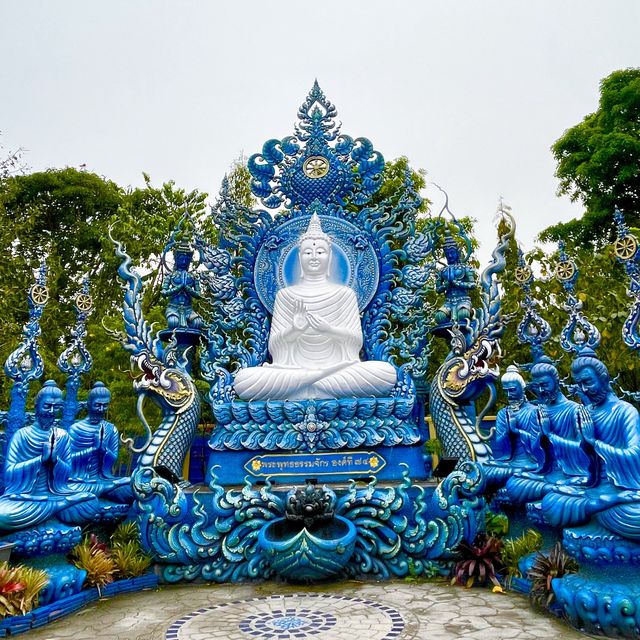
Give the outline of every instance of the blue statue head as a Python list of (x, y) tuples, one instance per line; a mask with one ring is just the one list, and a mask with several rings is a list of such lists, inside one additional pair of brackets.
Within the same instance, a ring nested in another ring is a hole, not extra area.
[(572, 375), (582, 394), (587, 398), (589, 402), (595, 405), (601, 404), (612, 390), (610, 383), (610, 375), (607, 368), (592, 349), (584, 348), (574, 360), (571, 366)]
[(35, 413), (36, 419), (35, 424), (40, 428), (45, 431), (49, 430), (53, 427), (55, 420), (62, 408), (63, 404), (63, 393), (53, 380), (47, 380), (37, 395), (35, 401)]
[(193, 257), (193, 250), (191, 246), (188, 242), (179, 242), (175, 245), (174, 249), (175, 267), (180, 270), (186, 271), (188, 269)]
[(531, 381), (529, 386), (538, 399), (544, 404), (553, 404), (560, 392), (560, 385), (559, 374), (555, 366), (550, 358), (543, 356), (531, 369)]
[(526, 385), (524, 380), (520, 374), (518, 368), (514, 365), (509, 365), (505, 373), (501, 378), (501, 385), (510, 405), (521, 403), (525, 396), (525, 389)]
[(445, 237), (443, 245), (443, 249), (447, 264), (452, 265), (460, 263), (460, 249), (447, 228), (445, 235)]
[(111, 398), (111, 394), (108, 388), (102, 382), (97, 381), (89, 392), (87, 398), (87, 417), (89, 422), (93, 424), (97, 424), (104, 419), (108, 410)]

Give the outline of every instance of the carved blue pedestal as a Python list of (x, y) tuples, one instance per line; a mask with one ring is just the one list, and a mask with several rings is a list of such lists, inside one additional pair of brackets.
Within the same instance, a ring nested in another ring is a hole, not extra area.
[[(328, 528), (317, 543), (319, 555), (309, 556), (310, 561), (289, 577), (307, 578), (338, 556), (348, 559), (341, 574), (348, 576), (372, 575), (381, 578), (408, 575), (410, 563), (416, 572), (434, 561), (449, 559), (460, 540), (473, 540), (484, 515), (484, 500), (477, 495), (482, 481), (478, 467), (469, 463), (445, 479), (440, 485), (422, 486), (411, 482), (407, 468), (401, 482), (396, 487), (378, 487), (375, 479), (368, 484), (351, 482), (345, 487), (334, 487), (335, 497)], [(270, 483), (254, 488), (249, 482), (241, 489), (225, 490), (213, 476), (206, 489), (193, 487), (186, 491), (162, 478), (149, 468), (139, 468), (132, 476), (142, 542), (158, 564), (160, 579), (169, 583), (198, 580), (218, 582), (234, 582), (256, 578), (264, 579), (283, 572), (280, 561), (276, 557), (273, 567), (266, 549), (274, 548), (274, 523), (283, 519), (287, 506), (287, 490), (274, 488)], [(326, 540), (339, 538), (335, 523), (344, 521), (356, 527), (356, 536), (353, 553), (348, 555), (349, 540), (339, 542), (331, 554), (320, 548)], [(295, 536), (280, 536), (291, 545), (302, 541), (290, 542)], [(338, 551), (339, 545), (344, 545), (344, 554)], [(308, 554), (313, 552), (307, 543)]]
[(215, 474), (223, 485), (242, 483), (245, 477), (258, 481), (270, 478), (277, 482), (303, 482), (310, 477), (323, 481), (346, 481), (352, 478), (375, 477), (382, 480), (400, 480), (407, 465), (412, 479), (425, 480), (430, 474), (422, 447), (429, 435), (412, 398), (357, 398), (341, 400), (248, 402), (236, 401), (213, 407), (217, 424), (209, 440), (210, 455), (207, 468), (219, 467)]

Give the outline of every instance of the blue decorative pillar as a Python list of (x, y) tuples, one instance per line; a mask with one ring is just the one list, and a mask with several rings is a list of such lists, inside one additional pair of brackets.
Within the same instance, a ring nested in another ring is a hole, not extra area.
[(28, 291), (29, 321), (23, 326), (23, 337), (20, 345), (8, 357), (4, 365), (5, 374), (14, 381), (11, 393), (11, 402), (7, 417), (7, 424), (5, 434), (8, 442), (13, 434), (25, 424), (26, 418), (26, 403), (30, 382), (41, 378), (44, 370), (43, 360), (38, 350), (38, 337), (42, 334), (39, 322), (46, 304), (49, 298), (49, 292), (46, 285), (47, 267), (43, 260), (40, 266), (35, 282)]
[(61, 428), (67, 429), (75, 420), (80, 408), (78, 400), (78, 392), (82, 375), (89, 372), (92, 366), (92, 358), (85, 345), (86, 331), (86, 322), (93, 308), (93, 301), (90, 295), (88, 278), (84, 277), (82, 290), (75, 296), (74, 303), (77, 321), (71, 332), (71, 343), (60, 355), (57, 362), (58, 367), (62, 372), (67, 374), (65, 399), (62, 414)]

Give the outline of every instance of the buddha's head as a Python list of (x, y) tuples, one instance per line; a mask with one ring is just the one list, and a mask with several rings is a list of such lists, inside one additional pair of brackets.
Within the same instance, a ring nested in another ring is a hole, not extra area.
[(545, 356), (532, 367), (531, 372), (531, 380), (530, 387), (542, 404), (549, 405), (554, 404), (558, 397), (560, 390), (559, 375), (557, 369), (549, 358)]
[(604, 401), (611, 390), (610, 381), (610, 375), (607, 368), (591, 349), (584, 349), (580, 354), (572, 363), (571, 368), (573, 378), (580, 391), (589, 401), (595, 405), (599, 405)]
[(87, 412), (88, 421), (93, 424), (97, 424), (104, 419), (108, 410), (111, 398), (111, 393), (104, 383), (97, 381), (89, 392), (87, 399)]
[(59, 412), (62, 408), (63, 402), (63, 393), (52, 379), (45, 382), (42, 388), (38, 393), (35, 400), (35, 407), (36, 425), (40, 428), (46, 431), (51, 429)]
[(331, 257), (331, 239), (322, 229), (318, 215), (314, 213), (311, 218), (308, 228), (301, 236), (298, 243), (301, 271), (303, 279), (310, 276), (328, 276)]
[(518, 368), (514, 365), (510, 365), (507, 369), (505, 373), (501, 378), (501, 385), (507, 397), (509, 404), (517, 404), (523, 400), (525, 392), (525, 382), (519, 372)]

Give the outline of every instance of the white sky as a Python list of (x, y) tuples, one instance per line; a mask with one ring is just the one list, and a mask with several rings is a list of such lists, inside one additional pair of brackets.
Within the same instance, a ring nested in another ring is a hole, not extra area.
[[(475, 216), (485, 259), (494, 243), (493, 219), (499, 195), (512, 206), (518, 221), (518, 238), (527, 250), (537, 233), (550, 224), (580, 215), (580, 207), (556, 196), (555, 164), (548, 148), (563, 132), (597, 107), (599, 81), (613, 70), (640, 65), (640, 3), (636, 0), (559, 0), (355, 1), (302, 2), (159, 0), (15, 0), (0, 0), (0, 140), (6, 149), (26, 147), (26, 161), (31, 169), (82, 165), (125, 186), (142, 184), (142, 170), (150, 174), (155, 184), (173, 178), (178, 185), (207, 191), (212, 201), (233, 158), (258, 152), (266, 139), (291, 135), (297, 111), (317, 77), (326, 95), (336, 106), (346, 134), (369, 137), (388, 160), (403, 154), (448, 191), (454, 214)], [(440, 194), (431, 186), (426, 193), (440, 203)]]

